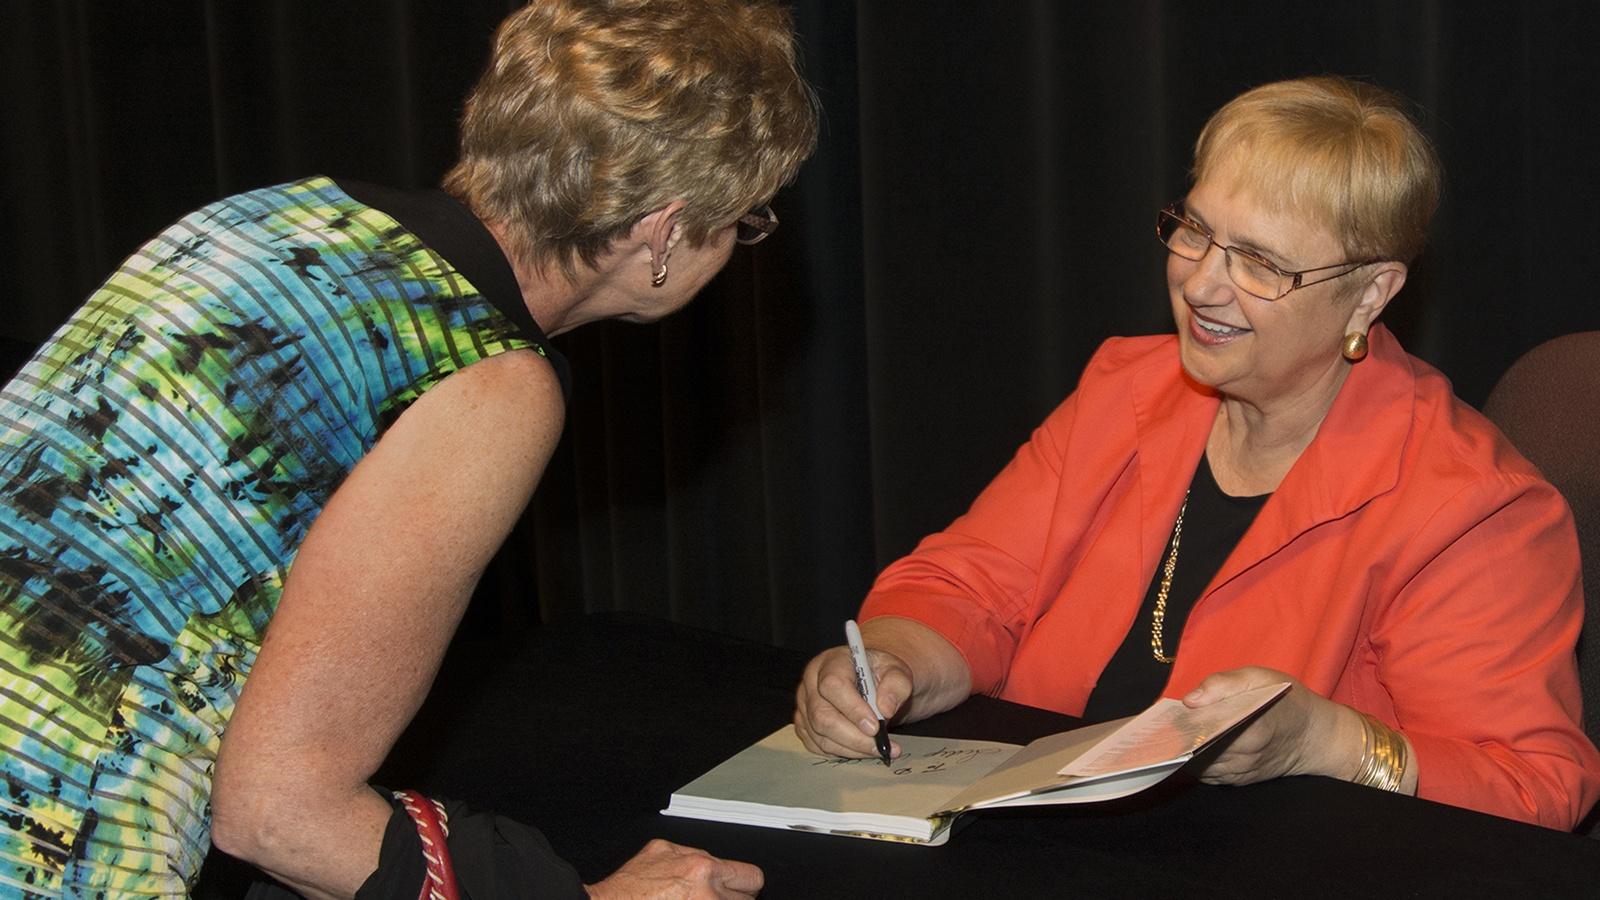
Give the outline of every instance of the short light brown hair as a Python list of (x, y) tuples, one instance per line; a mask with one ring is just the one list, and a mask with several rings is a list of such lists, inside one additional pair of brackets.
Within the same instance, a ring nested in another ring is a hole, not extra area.
[(678, 220), (689, 243), (698, 244), (789, 182), (815, 145), (818, 113), (814, 94), (799, 74), (790, 13), (771, 0), (537, 0), (509, 16), (497, 29), (488, 67), (467, 99), (461, 124), (459, 162), (445, 175), (444, 189), (508, 231), (521, 261), (541, 269), (554, 262), (571, 277), (579, 261), (590, 265), (643, 216), (680, 198), (688, 201)]
[(1410, 263), (1424, 247), (1428, 225), (1437, 206), (1442, 185), (1438, 156), (1396, 95), (1369, 84), (1340, 77), (1322, 76), (1270, 83), (1245, 92), (1215, 113), (1202, 131), (1195, 147), (1194, 181), (1225, 173), (1264, 204), (1276, 209), (1289, 208), (1316, 217), (1340, 239), (1351, 259), (1380, 258)]

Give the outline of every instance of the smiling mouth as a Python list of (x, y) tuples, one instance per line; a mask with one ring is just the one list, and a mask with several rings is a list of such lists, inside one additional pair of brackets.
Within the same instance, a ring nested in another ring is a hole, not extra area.
[(1220, 338), (1229, 338), (1248, 333), (1251, 329), (1226, 325), (1208, 320), (1191, 310), (1192, 319), (1195, 325), (1205, 333)]

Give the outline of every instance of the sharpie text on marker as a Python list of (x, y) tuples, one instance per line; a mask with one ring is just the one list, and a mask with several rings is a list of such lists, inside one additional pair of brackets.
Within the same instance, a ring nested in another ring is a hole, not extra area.
[(856, 672), (858, 690), (867, 702), (877, 720), (877, 728), (874, 739), (877, 750), (885, 766), (890, 766), (890, 745), (886, 721), (877, 705), (876, 682), (858, 625), (852, 618), (845, 623), (847, 643)]

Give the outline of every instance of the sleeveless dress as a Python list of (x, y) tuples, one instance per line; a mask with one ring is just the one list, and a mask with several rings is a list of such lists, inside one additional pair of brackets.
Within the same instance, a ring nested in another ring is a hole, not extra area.
[(442, 192), (405, 193), (316, 177), (229, 197), (190, 214), (138, 249), (0, 392), (0, 867), (0, 895), (78, 896), (183, 895), (209, 848), (211, 772), (219, 743), (303, 537), (342, 480), (409, 404), (449, 374), (478, 360), (528, 348), (565, 370), (523, 305), (510, 266), (478, 219)]

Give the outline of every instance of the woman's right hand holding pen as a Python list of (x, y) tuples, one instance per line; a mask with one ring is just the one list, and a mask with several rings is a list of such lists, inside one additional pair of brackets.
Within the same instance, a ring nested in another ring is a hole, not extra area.
[[(848, 647), (838, 646), (825, 651), (808, 662), (797, 691), (794, 721), (797, 733), (809, 751), (835, 757), (864, 758), (877, 756), (874, 738), (878, 728), (878, 718), (858, 689), (855, 668)], [(893, 721), (913, 688), (910, 668), (895, 654), (869, 648), (868, 654), (877, 683), (877, 704), (885, 720)], [(891, 738), (891, 756), (899, 756), (900, 748)]]
[[(911, 722), (955, 706), (970, 694), (970, 674), (963, 657), (946, 639), (926, 626), (906, 619), (885, 616), (861, 623), (861, 630), (876, 681), (878, 710), (890, 722)], [(869, 758), (877, 755), (873, 737), (877, 730), (877, 718), (858, 688), (853, 661), (847, 647), (839, 646), (820, 653), (807, 664), (797, 690), (794, 723), (804, 745), (813, 753), (846, 758)], [(900, 747), (891, 740), (892, 754), (898, 756)]]

